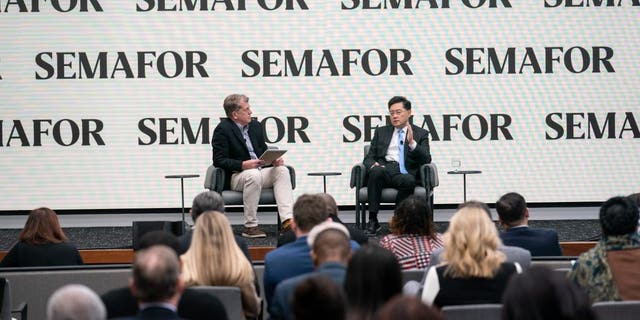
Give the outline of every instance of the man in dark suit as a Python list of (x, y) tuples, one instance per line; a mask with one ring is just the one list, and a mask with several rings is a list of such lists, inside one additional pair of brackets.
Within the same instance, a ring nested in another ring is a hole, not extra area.
[(550, 229), (534, 228), (528, 227), (529, 211), (524, 197), (517, 193), (514, 192), (503, 195), (496, 203), (496, 208), (499, 218), (499, 223), (505, 231), (499, 234), (505, 246), (514, 246), (523, 248), (529, 250), (532, 256), (561, 256), (562, 252), (556, 231)]
[(374, 235), (381, 229), (377, 217), (381, 200), (382, 189), (388, 187), (398, 188), (398, 193), (396, 199), (397, 204), (412, 194), (419, 178), (419, 170), (420, 166), (431, 162), (428, 140), (428, 131), (409, 123), (411, 115), (411, 102), (404, 97), (396, 96), (389, 100), (388, 107), (392, 125), (378, 127), (375, 131), (368, 154), (364, 158), (363, 162), (368, 174), (367, 184), (369, 208), (369, 222), (367, 228), (367, 234)]
[(223, 105), (227, 118), (222, 120), (215, 129), (212, 142), (213, 152), (213, 162), (215, 166), (224, 169), (226, 173), (225, 189), (231, 189), (237, 191), (243, 191), (243, 198), (245, 222), (242, 236), (250, 238), (266, 237), (265, 233), (258, 228), (257, 211), (261, 189), (273, 187), (279, 214), (282, 222), (282, 232), (289, 230), (292, 216), (293, 194), (288, 168), (284, 164), (284, 159), (280, 158), (272, 162), (273, 166), (265, 167), (264, 161), (258, 159), (267, 148), (262, 127), (260, 123), (251, 117), (252, 112), (249, 105), (249, 97), (239, 94), (233, 94), (225, 98)]

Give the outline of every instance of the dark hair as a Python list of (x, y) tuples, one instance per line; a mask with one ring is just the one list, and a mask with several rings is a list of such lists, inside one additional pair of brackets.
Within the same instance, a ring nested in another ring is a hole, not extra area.
[(474, 200), (470, 200), (470, 201), (465, 202), (458, 205), (457, 210), (459, 210), (463, 208), (477, 208), (483, 210), (492, 220), (490, 209), (485, 203)]
[(225, 210), (224, 201), (220, 194), (216, 192), (212, 191), (206, 191), (197, 195), (193, 200), (191, 211), (192, 219), (195, 221), (203, 212), (208, 211), (217, 211), (223, 213)]
[(443, 318), (440, 312), (436, 308), (428, 306), (425, 304), (418, 298), (414, 296), (398, 295), (393, 298), (381, 307), (374, 318), (376, 320), (392, 320), (396, 319), (409, 320), (442, 320)]
[(568, 280), (564, 275), (542, 266), (533, 266), (523, 273), (514, 275), (509, 282), (504, 292), (502, 302), (503, 306), (502, 313), (502, 320), (544, 320), (548, 319), (569, 320), (592, 320), (596, 318), (591, 308), (591, 304), (587, 295), (580, 287)]
[(293, 315), (293, 319), (300, 320), (325, 320), (323, 319), (341, 320), (345, 319), (346, 313), (346, 306), (343, 292), (339, 285), (326, 276), (322, 275), (318, 275), (309, 278), (297, 285), (293, 294), (293, 298), (291, 306), (291, 311)]
[(509, 226), (512, 226), (517, 223), (521, 222), (525, 215), (526, 210), (527, 206), (526, 202), (523, 196), (519, 194), (514, 192), (510, 192), (502, 196), (496, 203), (496, 210), (502, 222)]
[(374, 244), (366, 244), (359, 249), (352, 257), (347, 268), (344, 285), (348, 301), (349, 313), (355, 319), (370, 319), (380, 307), (394, 296), (402, 292), (402, 276), (400, 266), (393, 253)]
[(26, 243), (34, 245), (38, 245), (50, 243), (59, 243), (67, 241), (68, 239), (61, 228), (56, 214), (51, 208), (41, 207), (31, 211), (23, 229), (19, 235), (19, 240)]
[(330, 194), (324, 193), (319, 193), (318, 195), (324, 199), (326, 205), (326, 209), (329, 215), (337, 215), (338, 211), (338, 209), (337, 204), (335, 200)]
[(602, 231), (605, 236), (609, 236), (622, 235), (634, 232), (637, 230), (639, 214), (638, 208), (631, 200), (626, 197), (617, 196), (609, 199), (600, 208), (599, 218)]
[(397, 235), (408, 234), (426, 235), (433, 238), (435, 235), (434, 226), (429, 218), (431, 215), (431, 209), (422, 197), (415, 195), (411, 195), (399, 203), (390, 222), (390, 228), (392, 233)]
[(241, 108), (240, 103), (241, 101), (246, 102), (250, 101), (249, 100), (249, 99), (246, 95), (242, 94), (231, 94), (225, 98), (223, 103), (223, 107), (228, 118), (231, 118), (233, 112), (237, 111)]
[(628, 196), (628, 197), (636, 206), (640, 208), (640, 193), (635, 193)]
[(140, 239), (138, 245), (138, 250), (146, 249), (155, 245), (163, 245), (168, 247), (172, 249), (179, 255), (181, 250), (179, 241), (176, 236), (166, 231), (162, 230), (155, 230), (145, 233)]
[(304, 232), (308, 232), (315, 226), (326, 220), (329, 216), (326, 210), (326, 204), (323, 198), (318, 195), (302, 194), (296, 201), (293, 206), (293, 218), (298, 228)]
[(402, 103), (404, 109), (407, 110), (411, 110), (412, 106), (411, 102), (405, 97), (403, 96), (393, 96), (388, 102), (388, 109), (393, 105), (397, 103)]
[(180, 267), (177, 255), (173, 250), (166, 246), (162, 245), (157, 245), (146, 249), (138, 251), (135, 256), (132, 272), (133, 276), (133, 285), (135, 289), (135, 297), (142, 302), (162, 302), (167, 300), (175, 295), (178, 289), (177, 285), (180, 277)]

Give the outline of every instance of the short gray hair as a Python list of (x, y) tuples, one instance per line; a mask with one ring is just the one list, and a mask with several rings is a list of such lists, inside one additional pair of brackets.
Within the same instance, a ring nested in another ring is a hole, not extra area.
[(77, 284), (70, 284), (57, 289), (52, 295), (47, 302), (46, 315), (47, 320), (104, 320), (107, 316), (105, 307), (99, 296), (89, 288), (83, 285)]

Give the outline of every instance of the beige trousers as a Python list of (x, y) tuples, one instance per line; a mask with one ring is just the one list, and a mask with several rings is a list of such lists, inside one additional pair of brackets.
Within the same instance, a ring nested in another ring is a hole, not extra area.
[(273, 188), (278, 211), (281, 221), (292, 218), (293, 206), (293, 194), (289, 171), (286, 166), (279, 166), (256, 169), (251, 169), (233, 174), (231, 178), (231, 189), (235, 191), (243, 191), (243, 199), (245, 223), (245, 227), (254, 227), (258, 225), (257, 212), (260, 196), (262, 188)]

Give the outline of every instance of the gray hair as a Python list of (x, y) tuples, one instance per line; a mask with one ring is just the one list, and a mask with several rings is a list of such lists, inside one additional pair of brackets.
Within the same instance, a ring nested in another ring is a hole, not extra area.
[(83, 285), (77, 284), (70, 284), (57, 289), (48, 300), (46, 310), (46, 316), (47, 320), (104, 320), (107, 316), (105, 307), (99, 296), (89, 288)]

